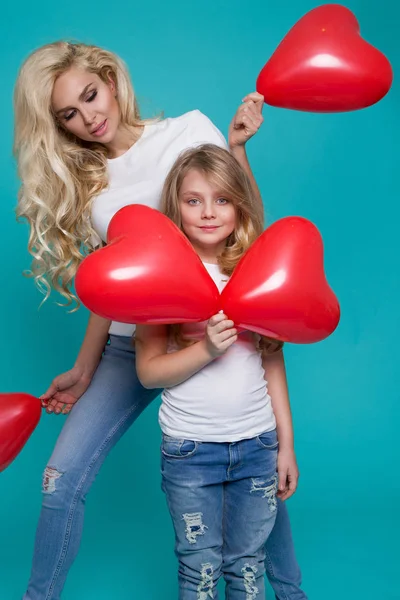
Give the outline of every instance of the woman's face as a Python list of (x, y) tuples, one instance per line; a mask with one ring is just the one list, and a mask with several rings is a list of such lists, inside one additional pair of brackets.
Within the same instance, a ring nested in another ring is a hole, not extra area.
[(119, 125), (119, 106), (116, 97), (115, 83), (111, 80), (107, 83), (103, 82), (98, 75), (77, 67), (72, 67), (58, 77), (54, 85), (52, 96), (52, 108), (58, 121), (64, 129), (72, 133), (80, 139), (91, 142), (99, 142), (106, 145), (113, 141)]

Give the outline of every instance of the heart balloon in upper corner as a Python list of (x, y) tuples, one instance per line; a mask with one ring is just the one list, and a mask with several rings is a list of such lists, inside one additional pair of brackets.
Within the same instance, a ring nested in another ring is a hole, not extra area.
[(361, 37), (359, 24), (354, 14), (347, 8), (338, 4), (326, 4), (313, 9), (301, 18), (286, 35), (259, 74), (256, 85), (257, 91), (263, 95), (266, 103), (278, 107), (311, 112), (341, 112), (361, 109), (374, 104), (383, 98), (391, 87), (393, 76), (391, 65), (385, 55)]
[(309, 220), (299, 217), (286, 217), (272, 224), (249, 249), (241, 259), (221, 295), (190, 243), (174, 223), (157, 210), (141, 205), (129, 205), (119, 210), (111, 221), (107, 237), (108, 245), (94, 252), (82, 261), (75, 279), (76, 292), (83, 304), (92, 312), (108, 319), (127, 323), (162, 324), (204, 321), (222, 309), (239, 326), (280, 340), (298, 343), (310, 343), (322, 340), (334, 331), (339, 321), (339, 304), (325, 277), (323, 261), (323, 244), (319, 231)]

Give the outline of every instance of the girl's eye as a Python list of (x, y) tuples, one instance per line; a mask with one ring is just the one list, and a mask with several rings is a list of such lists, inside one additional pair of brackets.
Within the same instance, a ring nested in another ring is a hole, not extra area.
[(200, 201), (198, 199), (194, 198), (188, 200), (188, 204), (193, 206), (199, 204)]
[(225, 198), (218, 198), (217, 201), (218, 204), (226, 204), (230, 201)]
[(96, 97), (98, 92), (96, 91), (98, 90), (93, 90), (90, 94), (86, 101), (88, 102), (92, 102)]
[(71, 120), (75, 115), (76, 114), (76, 110), (72, 110), (72, 111), (68, 113), (65, 116), (64, 114), (64, 119), (67, 121)]

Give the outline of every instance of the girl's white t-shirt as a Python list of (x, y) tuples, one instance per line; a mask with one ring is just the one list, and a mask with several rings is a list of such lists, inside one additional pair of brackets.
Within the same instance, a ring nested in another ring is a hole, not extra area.
[[(221, 133), (206, 116), (197, 109), (176, 118), (169, 118), (146, 125), (140, 138), (127, 152), (117, 158), (108, 160), (109, 186), (98, 195), (94, 201), (91, 215), (93, 227), (101, 240), (106, 241), (109, 223), (118, 210), (129, 204), (143, 204), (158, 209), (164, 181), (175, 160), (184, 150), (206, 143), (211, 143), (227, 149), (227, 142)], [(113, 322), (109, 330), (110, 334), (125, 336), (130, 336), (134, 333), (135, 325)]]
[[(212, 442), (233, 442), (254, 437), (262, 433), (275, 429), (276, 423), (269, 394), (261, 357), (256, 345), (257, 336), (247, 331), (239, 334), (238, 339), (226, 352), (185, 381), (175, 386), (163, 390), (159, 418), (160, 427), (165, 434), (176, 438)], [(182, 325), (182, 337), (192, 340), (199, 340), (204, 337), (206, 322)], [(221, 273), (218, 265), (203, 263), (221, 292), (229, 278)], [(172, 352), (178, 349), (171, 339), (168, 350)]]

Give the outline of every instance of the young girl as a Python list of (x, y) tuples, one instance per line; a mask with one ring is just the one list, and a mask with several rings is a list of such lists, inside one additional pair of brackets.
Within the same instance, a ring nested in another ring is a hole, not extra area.
[[(226, 583), (226, 598), (233, 600), (264, 598), (265, 544), (273, 528), (277, 511), (278, 479), (277, 473), (278, 439), (282, 452), (294, 453), (292, 428), (285, 371), (281, 345), (246, 331), (239, 334), (228, 315), (216, 314), (206, 323), (177, 326), (137, 326), (135, 339), (137, 374), (144, 387), (150, 389), (163, 388), (159, 419), (163, 434), (162, 447), (162, 480), (176, 535), (176, 551), (179, 561), (179, 600), (204, 600), (217, 597), (216, 585), (222, 573)], [(197, 149), (188, 150), (179, 157), (166, 179), (162, 197), (162, 209), (184, 232), (219, 289), (223, 289), (239, 259), (263, 230), (262, 216), (248, 178), (230, 152), (208, 143)]]
[[(128, 70), (122, 60), (112, 52), (95, 46), (61, 41), (40, 47), (29, 56), (21, 67), (15, 87), (15, 150), (22, 185), (18, 201), (18, 214), (28, 221), (30, 228), (29, 249), (33, 256), (32, 270), (37, 283), (48, 293), (55, 287), (72, 306), (76, 299), (71, 288), (77, 267), (82, 259), (81, 248), (85, 244), (89, 251), (106, 240), (107, 227), (114, 214), (123, 206), (135, 202), (158, 208), (165, 177), (177, 157), (183, 150), (208, 142), (227, 147), (224, 137), (208, 118), (196, 109), (174, 118), (145, 121), (141, 119)], [(43, 500), (37, 531), (31, 576), (24, 600), (59, 600), (68, 574), (80, 548), (85, 512), (85, 500), (94, 480), (110, 451), (159, 392), (142, 388), (134, 369), (134, 350), (130, 341), (134, 326), (108, 321), (92, 314), (75, 365), (55, 378), (41, 399), (48, 413), (70, 413), (43, 474)], [(276, 526), (269, 542), (267, 566), (270, 579), (278, 598), (295, 600), (305, 597), (299, 588), (300, 574), (293, 550), (288, 514), (284, 504), (280, 502)], [(245, 97), (230, 125), (228, 145), (232, 153), (252, 177), (244, 146), (261, 125), (263, 97), (253, 92)], [(284, 464), (296, 478), (297, 466), (290, 459)]]

